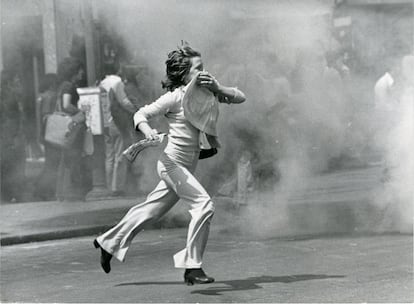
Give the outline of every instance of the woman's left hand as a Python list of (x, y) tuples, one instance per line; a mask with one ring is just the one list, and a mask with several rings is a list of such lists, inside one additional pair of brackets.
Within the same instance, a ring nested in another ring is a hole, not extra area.
[(214, 93), (217, 93), (219, 90), (220, 85), (219, 83), (209, 72), (203, 71), (204, 72), (200, 72), (197, 77), (197, 84), (208, 89), (209, 90)]

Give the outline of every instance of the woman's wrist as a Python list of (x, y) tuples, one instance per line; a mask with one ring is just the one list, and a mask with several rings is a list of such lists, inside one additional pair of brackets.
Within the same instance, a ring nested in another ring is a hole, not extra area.
[(237, 97), (238, 90), (235, 88), (231, 88), (233, 92), (233, 96), (230, 98), (233, 100), (235, 100)]
[(237, 94), (237, 90), (235, 88), (219, 85), (216, 94), (217, 94), (221, 95), (229, 99), (233, 99), (235, 98)]
[(215, 93), (219, 94), (223, 94), (224, 90), (224, 86), (223, 86), (219, 84), (217, 86), (217, 92)]
[(218, 84), (217, 89), (215, 93), (218, 94), (222, 95), (226, 95), (226, 87), (220, 84)]
[(140, 123), (139, 122), (138, 126), (137, 126), (140, 131), (144, 134), (148, 133), (151, 129), (151, 128), (147, 122), (144, 121)]

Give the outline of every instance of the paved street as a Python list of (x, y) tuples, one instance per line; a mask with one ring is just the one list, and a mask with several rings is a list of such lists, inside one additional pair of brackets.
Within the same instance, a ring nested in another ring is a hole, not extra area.
[(348, 236), (344, 235), (330, 236), (315, 236), (311, 239), (275, 238), (259, 239), (228, 233), (217, 225), (212, 232), (205, 258), (205, 270), (217, 280), (211, 285), (186, 286), (182, 280), (182, 271), (172, 268), (172, 255), (185, 245), (185, 229), (172, 229), (145, 231), (136, 238), (125, 263), (113, 262), (113, 271), (107, 275), (100, 268), (98, 261), (99, 252), (92, 247), (93, 236), (78, 238), (1, 247), (1, 302), (58, 302), (103, 303), (227, 303), (340, 302), (413, 302), (413, 235), (382, 235)]
[[(131, 203), (114, 201), (78, 204), (69, 206), (56, 205), (56, 203), (37, 203), (2, 207), (2, 217), (7, 225), (2, 228), (3, 232), (26, 238), (30, 234), (37, 238), (47, 238), (51, 233), (63, 230), (65, 239), (5, 246), (1, 248), (1, 302), (114, 303), (289, 303), (364, 302), (414, 302), (413, 285), (413, 234), (372, 234), (376, 229), (372, 226), (382, 218), (377, 216), (380, 211), (370, 204), (369, 197), (378, 187), (379, 168), (371, 168), (334, 173), (319, 177), (290, 199), (289, 210), (285, 211), (279, 205), (265, 206), (266, 217), (259, 213), (249, 215), (237, 225), (236, 219), (223, 198), (216, 200), (217, 208), (204, 263), (205, 271), (216, 278), (216, 282), (210, 285), (184, 286), (182, 270), (173, 269), (171, 256), (185, 246), (186, 230), (178, 228), (148, 230), (137, 236), (124, 264), (113, 260), (113, 271), (108, 275), (101, 270), (99, 263), (99, 251), (92, 247), (93, 236), (68, 238), (73, 230), (81, 230), (85, 225), (94, 226), (94, 230), (99, 230), (101, 224), (117, 221)], [(266, 201), (258, 200), (252, 207), (255, 212)], [(78, 217), (81, 210), (85, 213), (83, 218)]]
[[(414, 303), (414, 50), (414, 0), (192, 1), (0, 0), (0, 143), (0, 303), (15, 304), (228, 304)], [(113, 258), (111, 274), (104, 273), (100, 264), (101, 249), (94, 249), (94, 239), (119, 224), (119, 233), (105, 235), (114, 242), (109, 251), (123, 248), (122, 238), (132, 242), (124, 264)], [(177, 265), (189, 265), (189, 261), (202, 261), (205, 272), (216, 280), (213, 284), (186, 286), (183, 269), (174, 269), (173, 256), (178, 253)], [(168, 139), (135, 145), (135, 158), (121, 153), (130, 143), (152, 138), (159, 132), (168, 133)], [(202, 244), (203, 258), (189, 247)], [(144, 228), (133, 240), (130, 236)]]

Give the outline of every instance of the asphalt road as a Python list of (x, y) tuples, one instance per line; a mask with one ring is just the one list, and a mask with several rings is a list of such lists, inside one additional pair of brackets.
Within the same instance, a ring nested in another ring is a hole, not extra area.
[(400, 234), (353, 236), (349, 235), (315, 236), (310, 239), (267, 238), (263, 239), (243, 237), (239, 234), (230, 234), (223, 230), (212, 231), (205, 257), (204, 267), (207, 273), (216, 278), (216, 282), (208, 285), (185, 286), (183, 282), (182, 270), (174, 269), (171, 256), (185, 245), (185, 230), (181, 229), (145, 231), (136, 238), (125, 263), (113, 262), (111, 274), (103, 273), (98, 262), (100, 252), (92, 247), (93, 237), (69, 239), (1, 247), (1, 302), (116, 303), (303, 303), (389, 302), (414, 302), (413, 283), (413, 236)]

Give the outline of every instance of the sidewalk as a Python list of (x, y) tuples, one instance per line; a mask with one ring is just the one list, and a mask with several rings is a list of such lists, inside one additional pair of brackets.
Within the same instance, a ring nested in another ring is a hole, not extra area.
[[(1, 246), (38, 241), (95, 235), (108, 229), (117, 223), (131, 207), (145, 199), (143, 196), (136, 198), (124, 198), (85, 202), (43, 202), (0, 204), (1, 240)], [(369, 194), (373, 188), (378, 187), (379, 167), (367, 168), (343, 171), (326, 174), (313, 179), (312, 184), (300, 189), (289, 200), (289, 222), (296, 222), (296, 226), (305, 232), (318, 231), (323, 231), (326, 225), (334, 226), (337, 231), (346, 231), (352, 229), (353, 223), (346, 218), (350, 212), (361, 211), (369, 207)], [(185, 204), (178, 204), (158, 222), (148, 229), (181, 227), (186, 226), (189, 218)], [(231, 207), (232, 198), (219, 197), (214, 199), (216, 206), (215, 222), (227, 225), (231, 222), (231, 217), (234, 212)], [(312, 227), (312, 223), (305, 223), (309, 216), (318, 216), (322, 210), (329, 222), (320, 228)], [(260, 204), (260, 202), (255, 202), (251, 204)]]
[[(13, 203), (0, 205), (1, 235), (1, 246), (39, 241), (68, 238), (98, 234), (108, 229), (117, 223), (131, 207), (145, 199), (144, 197), (139, 198), (120, 198), (96, 201), (76, 202), (65, 202), (51, 201), (47, 202)], [(155, 224), (150, 228), (159, 228), (178, 227), (186, 225), (176, 218), (174, 213), (168, 217), (163, 218), (160, 222)]]

